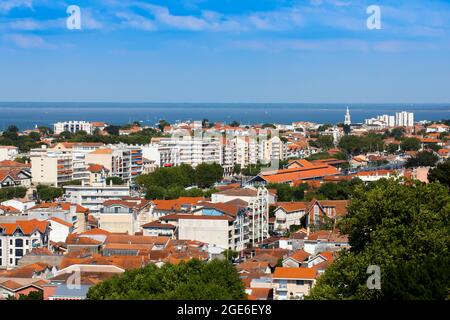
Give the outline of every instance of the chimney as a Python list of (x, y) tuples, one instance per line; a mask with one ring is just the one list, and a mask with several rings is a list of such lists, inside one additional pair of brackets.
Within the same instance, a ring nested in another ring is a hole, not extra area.
[(307, 229), (307, 237), (309, 237), (310, 233), (310, 228), (308, 224)]

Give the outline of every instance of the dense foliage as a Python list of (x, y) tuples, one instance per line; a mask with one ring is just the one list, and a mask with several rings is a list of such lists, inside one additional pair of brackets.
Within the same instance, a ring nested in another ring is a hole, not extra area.
[(27, 190), (27, 188), (23, 187), (10, 187), (8, 188), (1, 188), (0, 191), (0, 202), (8, 200), (15, 198), (21, 198), (25, 197)]
[(61, 197), (63, 193), (63, 188), (53, 187), (45, 185), (38, 185), (36, 189), (37, 189), (37, 191), (38, 199), (42, 201), (53, 201), (57, 198)]
[[(174, 199), (180, 196), (205, 196), (210, 193), (209, 189), (205, 191), (201, 189), (214, 187), (212, 186), (223, 178), (223, 169), (220, 165), (203, 163), (197, 166), (195, 169), (188, 165), (184, 164), (178, 166), (157, 168), (153, 173), (141, 175), (135, 179), (138, 185), (145, 190), (147, 199)], [(199, 188), (184, 189), (195, 185)]]
[(182, 262), (176, 265), (171, 264), (167, 264), (159, 268), (155, 264), (150, 264), (143, 268), (127, 271), (121, 275), (105, 281), (89, 289), (88, 295), (88, 299), (95, 300), (240, 300), (246, 297), (243, 285), (236, 270), (232, 264), (227, 261), (212, 260), (208, 263), (193, 259), (187, 262)]
[(410, 158), (409, 157), (405, 165), (405, 166), (409, 168), (413, 167), (428, 166), (434, 166), (437, 162), (439, 158), (438, 157), (438, 156), (431, 152), (425, 151), (421, 151), (423, 152), (418, 152), (417, 155)]
[(403, 138), (401, 141), (400, 147), (402, 151), (416, 151), (420, 149), (420, 140), (416, 138)]
[(428, 173), (428, 178), (430, 182), (439, 182), (445, 185), (450, 188), (450, 159), (448, 159), (448, 160), (444, 162), (437, 165), (436, 168), (430, 170), (429, 175)]
[(40, 140), (40, 134), (36, 132), (32, 132), (28, 135), (19, 135), (18, 133), (19, 131), (17, 127), (11, 124), (0, 136), (0, 145), (7, 146), (14, 146), (18, 147), (21, 152), (28, 152), (32, 148), (36, 148), (41, 145)]
[[(351, 249), (343, 252), (318, 280), (309, 297), (311, 299), (446, 299), (450, 288), (449, 255), (450, 235), (450, 196), (447, 188), (437, 183), (405, 185), (393, 180), (382, 179), (367, 189), (358, 186), (353, 193), (348, 215), (342, 219), (338, 226), (341, 232), (348, 235)], [(371, 265), (378, 265), (381, 271), (381, 289), (368, 289), (367, 282), (369, 275), (366, 268)]]
[(384, 143), (382, 135), (374, 134), (369, 134), (365, 136), (346, 135), (342, 137), (340, 141), (338, 146), (349, 154), (355, 155), (367, 152), (380, 151), (384, 151)]

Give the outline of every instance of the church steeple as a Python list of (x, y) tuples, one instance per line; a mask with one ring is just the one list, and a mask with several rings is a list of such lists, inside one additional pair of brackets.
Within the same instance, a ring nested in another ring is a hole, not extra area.
[(351, 118), (348, 106), (347, 107), (345, 118), (344, 124), (347, 125), (351, 125)]

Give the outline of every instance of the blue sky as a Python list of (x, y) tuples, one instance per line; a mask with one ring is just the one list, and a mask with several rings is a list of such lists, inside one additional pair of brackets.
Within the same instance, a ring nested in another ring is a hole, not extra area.
[[(450, 0), (373, 0), (369, 1), (331, 0), (158, 0), (147, 1), (85, 0), (0, 0), (0, 101), (101, 101), (134, 102), (383, 102), (450, 102)], [(68, 5), (78, 5), (81, 9), (82, 30), (68, 30), (66, 26)], [(366, 25), (368, 5), (378, 5), (381, 9), (382, 30), (369, 30)]]

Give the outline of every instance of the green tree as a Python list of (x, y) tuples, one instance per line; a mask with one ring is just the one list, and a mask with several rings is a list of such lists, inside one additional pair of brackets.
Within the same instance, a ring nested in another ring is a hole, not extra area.
[(390, 154), (394, 154), (398, 151), (399, 147), (399, 145), (393, 143), (386, 145), (386, 151)]
[(154, 185), (150, 185), (146, 187), (146, 199), (150, 200), (159, 199), (165, 199), (166, 191), (166, 189), (162, 187)]
[(125, 183), (123, 179), (119, 177), (107, 177), (106, 180), (106, 184), (108, 185), (112, 182), (113, 185), (123, 185)]
[(323, 149), (324, 150), (328, 150), (334, 147), (334, 143), (333, 138), (331, 135), (323, 135), (318, 137), (314, 144), (318, 147)]
[(431, 182), (440, 182), (440, 183), (445, 185), (450, 188), (450, 159), (449, 159), (444, 162), (437, 165), (436, 168), (431, 169), (428, 174), (428, 180)]
[(87, 295), (88, 299), (93, 300), (242, 300), (246, 298), (244, 287), (234, 266), (228, 261), (213, 260), (207, 263), (194, 259), (176, 265), (166, 264), (160, 268), (153, 264), (150, 264), (143, 268), (127, 271), (119, 276), (114, 277), (90, 288)]
[(434, 166), (438, 160), (438, 156), (431, 152), (424, 151), (422, 152), (418, 152), (416, 156), (409, 158), (408, 159), (405, 165), (405, 166), (409, 168), (413, 167), (426, 166)]
[(239, 122), (235, 120), (236, 121), (231, 122), (230, 125), (232, 127), (239, 127), (240, 125), (240, 123)]
[(237, 258), (239, 255), (240, 254), (236, 251), (229, 249), (228, 249), (223, 252), (222, 251), (222, 255), (230, 262), (234, 262), (232, 261)]
[[(391, 300), (406, 299), (447, 299), (450, 282), (448, 267), (450, 263), (449, 253), (450, 237), (450, 196), (446, 187), (436, 183), (427, 184), (417, 183), (413, 185), (405, 185), (393, 179), (383, 179), (373, 184), (371, 188), (357, 187), (353, 193), (348, 215), (337, 224), (342, 233), (348, 235), (351, 249), (347, 251), (341, 251), (335, 261), (318, 280), (308, 299), (387, 299)], [(370, 290), (366, 283), (369, 276), (366, 272), (369, 265), (379, 266), (381, 271), (381, 290)]]
[(403, 138), (401, 142), (400, 147), (402, 151), (416, 151), (420, 149), (420, 140), (416, 138)]
[(39, 290), (37, 291), (32, 291), (27, 294), (28, 295), (21, 294), (19, 295), (19, 299), (17, 300), (44, 300), (43, 293), (43, 291)]
[(110, 135), (118, 136), (119, 135), (119, 131), (121, 128), (120, 126), (114, 125), (111, 125), (107, 126), (104, 130)]
[(54, 187), (43, 185), (38, 185), (36, 189), (37, 189), (37, 193), (38, 197), (41, 201), (53, 201), (57, 198), (61, 197), (63, 193), (63, 189), (61, 188)]
[(9, 187), (7, 188), (1, 188), (0, 191), (0, 202), (1, 202), (15, 198), (21, 198), (25, 197), (27, 190), (27, 188), (23, 187)]
[(160, 120), (158, 124), (158, 128), (159, 128), (161, 132), (163, 132), (165, 127), (170, 126), (170, 123), (165, 120)]
[(218, 164), (214, 163), (213, 164), (201, 163), (195, 169), (195, 180), (198, 187), (203, 188), (208, 188), (212, 187), (215, 183), (223, 179), (224, 170), (222, 166)]

